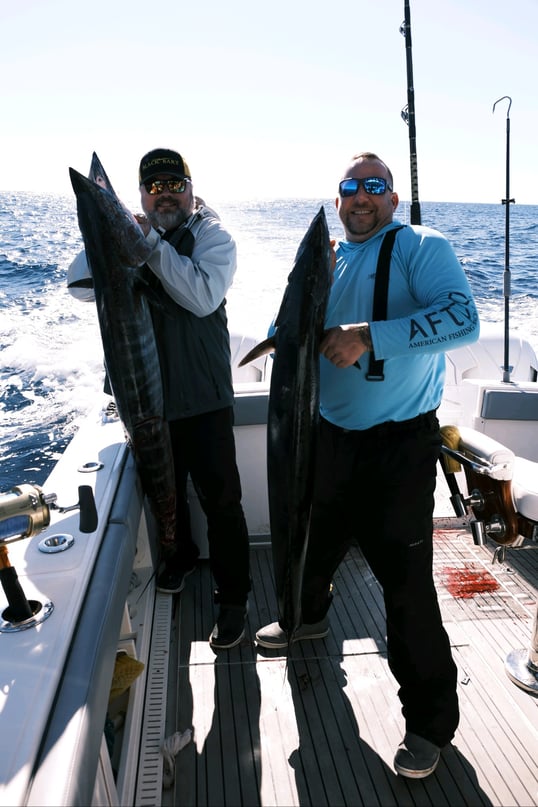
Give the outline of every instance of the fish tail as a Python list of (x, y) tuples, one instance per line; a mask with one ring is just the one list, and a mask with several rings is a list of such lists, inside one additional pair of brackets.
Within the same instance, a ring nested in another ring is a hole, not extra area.
[(272, 336), (259, 343), (244, 356), (237, 366), (241, 367), (262, 356), (275, 351), (275, 341), (274, 336)]

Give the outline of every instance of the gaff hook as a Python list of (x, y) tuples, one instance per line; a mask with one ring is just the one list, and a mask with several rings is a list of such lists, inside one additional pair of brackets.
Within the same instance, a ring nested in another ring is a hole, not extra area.
[(507, 99), (509, 102), (507, 113), (507, 117), (509, 118), (510, 111), (512, 103), (512, 98), (509, 96), (503, 96), (497, 100), (493, 105), (492, 113), (493, 111), (493, 114), (495, 110), (495, 106), (501, 101)]
[(511, 203), (515, 203), (515, 199), (510, 197), (510, 112), (512, 101), (511, 96), (503, 96), (494, 103), (492, 111), (494, 113), (496, 105), (503, 100), (509, 100), (506, 121), (506, 194), (501, 203), (506, 206), (505, 215), (505, 258), (504, 285), (505, 314), (504, 353), (503, 382), (509, 382), (511, 369), (509, 365), (509, 301), (511, 292), (510, 285), (509, 254), (509, 207)]

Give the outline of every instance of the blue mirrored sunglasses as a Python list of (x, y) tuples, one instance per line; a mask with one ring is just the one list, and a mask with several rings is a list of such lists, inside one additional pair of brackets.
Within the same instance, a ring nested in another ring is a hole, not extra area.
[(175, 194), (184, 192), (186, 188), (188, 180), (186, 178), (180, 179), (157, 180), (145, 182), (143, 183), (148, 194), (153, 195), (160, 194), (167, 188), (169, 192)]
[(344, 198), (356, 195), (362, 185), (366, 193), (370, 195), (383, 195), (387, 190), (392, 191), (393, 189), (388, 184), (386, 179), (378, 177), (369, 177), (364, 179), (350, 178), (342, 180), (339, 184), (339, 190), (340, 196)]

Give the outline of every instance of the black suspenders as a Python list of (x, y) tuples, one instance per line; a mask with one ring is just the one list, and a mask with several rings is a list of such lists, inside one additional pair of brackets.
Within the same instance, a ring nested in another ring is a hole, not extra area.
[[(387, 311), (388, 289), (390, 269), (390, 262), (396, 234), (403, 226), (403, 224), (388, 231), (385, 235), (380, 248), (376, 270), (372, 316), (372, 321), (377, 321), (386, 320), (387, 316)], [(384, 381), (384, 361), (375, 359), (373, 351), (371, 351), (368, 371), (365, 378), (370, 381)]]

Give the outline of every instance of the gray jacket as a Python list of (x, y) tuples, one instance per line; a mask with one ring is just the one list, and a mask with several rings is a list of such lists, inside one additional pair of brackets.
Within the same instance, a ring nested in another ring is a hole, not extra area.
[[(233, 405), (233, 393), (229, 338), (225, 308), (225, 295), (231, 285), (236, 268), (236, 245), (214, 212), (206, 207), (199, 207), (178, 231), (160, 234), (152, 228), (146, 239), (154, 248), (147, 261), (150, 271), (150, 298), (160, 361), (164, 395), (165, 418), (169, 421), (194, 416)], [(70, 292), (79, 299), (93, 300), (93, 294), (86, 281), (92, 277), (83, 253), (73, 261), (68, 271), (68, 284)], [(180, 238), (187, 230), (193, 236)], [(178, 244), (173, 246), (169, 240)]]

